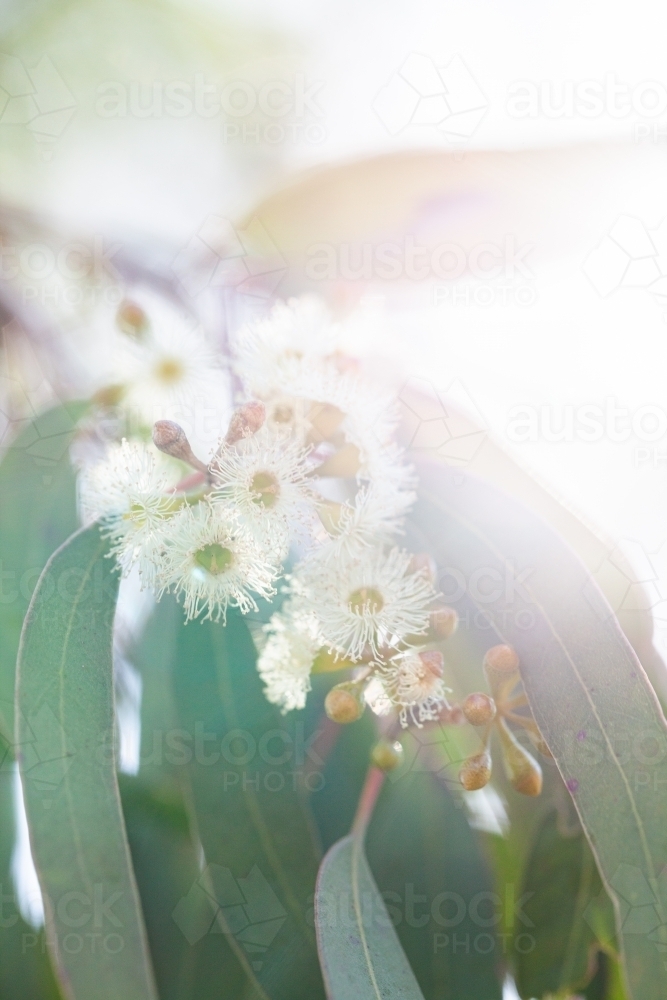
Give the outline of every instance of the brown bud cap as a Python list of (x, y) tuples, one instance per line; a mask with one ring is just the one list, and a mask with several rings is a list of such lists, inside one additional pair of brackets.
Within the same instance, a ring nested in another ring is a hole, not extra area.
[(371, 759), (373, 764), (377, 767), (386, 772), (394, 770), (402, 763), (404, 756), (403, 746), (397, 741), (392, 742), (382, 739), (373, 748), (371, 752)]
[(519, 666), (519, 659), (514, 649), (508, 645), (497, 645), (488, 649), (484, 657), (484, 667), (495, 671), (499, 673), (511, 673), (516, 671)]
[(145, 336), (148, 331), (150, 324), (147, 316), (143, 309), (135, 303), (128, 299), (121, 301), (116, 314), (116, 323), (119, 329), (125, 334), (133, 339), (140, 340)]
[(435, 584), (437, 576), (437, 568), (434, 558), (428, 553), (417, 553), (411, 557), (407, 572), (410, 574), (416, 574), (423, 575), (431, 584)]
[(355, 665), (352, 660), (342, 657), (336, 657), (335, 653), (323, 647), (322, 647), (315, 656), (310, 673), (317, 674), (339, 671), (350, 668)]
[(436, 677), (442, 677), (444, 672), (443, 667), (443, 657), (441, 652), (437, 650), (427, 650), (419, 653), (420, 659), (426, 670)]
[(252, 401), (245, 404), (235, 411), (231, 419), (225, 441), (227, 445), (232, 445), (242, 439), (253, 436), (264, 424), (266, 417), (266, 411), (263, 403), (256, 401)]
[(519, 793), (530, 796), (538, 796), (542, 789), (542, 772), (539, 764), (532, 756), (516, 739), (505, 723), (504, 719), (500, 718), (497, 723), (497, 728), (500, 739), (507, 776), (514, 789)]
[(152, 437), (155, 445), (160, 451), (184, 462), (196, 469), (203, 472), (207, 472), (207, 466), (194, 455), (184, 430), (178, 423), (167, 420), (156, 421), (153, 427)]
[(492, 769), (492, 763), (491, 756), (487, 749), (481, 752), (468, 758), (464, 763), (459, 774), (459, 778), (465, 790), (471, 791), (479, 789), (487, 785), (491, 777)]
[(329, 691), (326, 697), (324, 706), (327, 715), (331, 720), (340, 724), (347, 724), (357, 721), (364, 712), (364, 705), (358, 685), (350, 682), (337, 685)]
[(496, 715), (496, 705), (493, 699), (485, 693), (481, 692), (476, 692), (468, 695), (462, 704), (462, 710), (467, 720), (474, 726), (481, 726), (486, 725), (493, 721)]
[(435, 637), (439, 639), (447, 639), (451, 637), (457, 629), (458, 623), (458, 614), (454, 609), (446, 606), (442, 606), (433, 610), (430, 614), (430, 633)]

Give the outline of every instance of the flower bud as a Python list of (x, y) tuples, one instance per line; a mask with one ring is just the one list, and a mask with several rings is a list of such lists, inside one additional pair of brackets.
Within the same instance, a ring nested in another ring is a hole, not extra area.
[(258, 401), (252, 401), (243, 405), (233, 413), (225, 440), (227, 445), (232, 445), (245, 438), (253, 436), (264, 424), (266, 417), (266, 412), (264, 404)]
[(459, 779), (465, 790), (470, 791), (479, 789), (487, 785), (491, 777), (492, 769), (492, 763), (491, 756), (488, 750), (485, 750), (468, 758), (464, 763), (459, 774)]
[(538, 796), (542, 789), (542, 772), (540, 766), (532, 756), (516, 739), (505, 723), (504, 719), (500, 718), (497, 723), (497, 728), (500, 739), (507, 776), (514, 789), (519, 793), (530, 796)]
[(315, 656), (310, 673), (317, 674), (339, 671), (344, 669), (348, 669), (355, 665), (351, 660), (341, 656), (337, 657), (335, 653), (323, 646)]
[(148, 318), (143, 309), (135, 303), (128, 299), (121, 301), (116, 314), (116, 323), (119, 329), (126, 335), (136, 340), (142, 340), (148, 331), (150, 326)]
[(430, 633), (434, 638), (443, 639), (447, 639), (451, 637), (457, 629), (458, 623), (458, 614), (454, 609), (443, 605), (435, 609), (431, 612), (429, 621)]
[(407, 572), (412, 575), (415, 574), (423, 575), (431, 584), (435, 584), (437, 577), (437, 568), (434, 558), (428, 553), (418, 553), (411, 557)]
[(184, 430), (178, 423), (167, 420), (160, 420), (154, 423), (152, 435), (155, 446), (162, 452), (182, 461), (203, 472), (207, 472), (207, 466), (194, 455)]
[(483, 665), (492, 693), (496, 702), (501, 705), (507, 698), (519, 680), (518, 666), (520, 662), (515, 651), (511, 646), (502, 644), (490, 648), (484, 656)]
[(486, 725), (493, 721), (496, 715), (496, 705), (493, 699), (485, 693), (481, 692), (476, 692), (468, 695), (462, 704), (462, 710), (467, 720), (474, 726), (481, 726)]
[(514, 649), (508, 645), (497, 645), (488, 649), (484, 657), (484, 667), (500, 673), (511, 673), (517, 671), (519, 664), (519, 659)]
[(441, 678), (444, 672), (443, 663), (443, 657), (441, 652), (437, 650), (426, 650), (419, 653), (419, 657), (425, 669), (432, 675), (437, 678)]
[(333, 721), (340, 724), (347, 724), (357, 721), (364, 712), (364, 705), (358, 685), (353, 682), (344, 682), (333, 687), (327, 694), (324, 705), (327, 716)]
[(403, 746), (397, 741), (392, 742), (382, 739), (373, 748), (371, 752), (371, 759), (373, 764), (377, 767), (386, 772), (394, 770), (402, 763), (404, 756)]

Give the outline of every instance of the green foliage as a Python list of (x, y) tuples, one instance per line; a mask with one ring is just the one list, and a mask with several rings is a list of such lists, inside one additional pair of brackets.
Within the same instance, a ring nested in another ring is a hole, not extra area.
[[(79, 408), (58, 408), (24, 431), (1, 464), (0, 556), (19, 592), (16, 600), (1, 603), (0, 720), (6, 743), (18, 746), (32, 848), (46, 902), (50, 963), (44, 947), (45, 935), (24, 924), (16, 908), (10, 874), (13, 834), (10, 754), (0, 766), (0, 996), (20, 1000), (151, 1000), (316, 1000), (324, 997), (323, 974), (331, 1000), (500, 1000), (504, 975), (513, 974), (522, 998), (562, 999), (576, 992), (590, 1000), (659, 1000), (667, 991), (663, 949), (667, 832), (664, 824), (667, 766), (654, 751), (667, 736), (652, 690), (603, 601), (575, 557), (543, 524), (481, 484), (425, 469), (413, 531), (440, 563), (463, 572), (530, 568), (529, 581), (513, 593), (512, 614), (463, 630), (450, 646), (455, 694), (481, 686), (480, 655), (493, 642), (508, 641), (518, 650), (529, 701), (579, 815), (586, 837), (560, 822), (566, 788), (554, 765), (546, 763), (543, 801), (520, 799), (502, 778), (493, 778), (506, 801), (511, 830), (504, 836), (472, 830), (461, 803), (443, 783), (477, 737), (468, 729), (420, 729), (402, 767), (388, 775), (367, 829), (367, 862), (360, 827), (350, 836), (378, 726), (368, 712), (359, 722), (338, 729), (321, 714), (325, 691), (337, 678), (317, 677), (307, 710), (283, 717), (265, 700), (247, 620), (231, 611), (226, 624), (183, 623), (182, 609), (169, 597), (158, 604), (130, 657), (142, 674), (141, 759), (137, 777), (117, 776), (111, 641), (118, 577), (97, 526), (77, 533), (43, 565), (75, 524), (75, 485), (67, 454)], [(11, 734), (11, 705), (18, 638), (31, 587), (43, 569), (23, 628), (18, 685), (18, 733)], [(531, 611), (530, 628), (516, 626), (520, 611)], [(606, 889), (617, 903), (617, 927)], [(329, 850), (320, 866), (320, 844)]]
[(603, 888), (591, 851), (583, 834), (578, 830), (564, 834), (559, 828), (558, 814), (553, 812), (546, 816), (538, 833), (524, 876), (521, 895), (526, 901), (522, 909), (531, 927), (532, 948), (517, 946), (515, 964), (517, 987), (521, 996), (527, 998), (574, 992), (592, 979), (597, 967), (599, 942), (610, 947), (615, 935), (613, 908)]
[(658, 1000), (667, 994), (667, 970), (663, 953), (667, 945), (667, 878), (663, 872), (667, 850), (667, 759), (654, 749), (664, 747), (667, 731), (659, 704), (643, 670), (604, 599), (580, 562), (549, 528), (523, 508), (473, 479), (462, 481), (445, 470), (426, 467), (421, 470), (422, 495), (413, 513), (439, 563), (456, 567), (467, 577), (481, 566), (507, 579), (508, 570), (531, 569), (524, 587), (514, 589), (512, 613), (494, 623), (498, 640), (513, 644), (522, 662), (522, 677), (534, 715), (571, 794), (606, 885), (616, 902), (626, 977), (633, 1000)]
[(364, 856), (361, 834), (346, 837), (331, 848), (322, 864), (317, 886), (316, 907), (320, 958), (330, 1000), (425, 1000), (401, 947), (391, 920)]
[(147, 949), (145, 931), (127, 844), (116, 777), (112, 658), (112, 628), (119, 578), (109, 557), (109, 545), (95, 524), (75, 535), (50, 558), (35, 590), (24, 627), (19, 654), (17, 740), (21, 748), (20, 763), (33, 853), (45, 901), (51, 952), (60, 977), (74, 1000), (150, 1000), (157, 997)]
[(515, 929), (515, 887), (507, 884), (497, 893), (491, 874), (464, 814), (460, 795), (457, 801), (430, 773), (406, 773), (393, 782), (390, 774), (374, 812), (367, 838), (367, 855), (377, 883), (396, 922), (398, 936), (417, 977), (426, 1000), (435, 1000), (444, 996), (451, 1000), (500, 1000), (502, 993), (502, 972), (507, 963), (510, 942)]
[(208, 621), (182, 625), (177, 632), (175, 670), (176, 700), (183, 737), (181, 760), (188, 777), (195, 819), (206, 862), (211, 894), (218, 900), (217, 918), (226, 931), (248, 973), (273, 1000), (323, 997), (311, 913), (318, 859), (313, 825), (299, 783), (299, 769), (305, 763), (299, 758), (298, 734), (266, 700), (255, 666), (256, 652), (246, 623), (238, 612), (229, 612), (226, 626)]
[(49, 410), (25, 427), (11, 444), (0, 465), (0, 586), (0, 740), (13, 741), (14, 674), (20, 634), (32, 591), (48, 558), (77, 528), (75, 495), (76, 485), (68, 450), (75, 430), (75, 422), (85, 410), (85, 404), (68, 404)]

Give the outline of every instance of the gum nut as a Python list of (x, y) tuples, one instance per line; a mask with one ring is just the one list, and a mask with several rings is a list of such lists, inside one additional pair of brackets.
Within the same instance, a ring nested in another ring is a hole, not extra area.
[(333, 721), (340, 724), (347, 724), (357, 721), (363, 713), (364, 705), (360, 697), (358, 689), (352, 685), (341, 684), (334, 687), (328, 693), (325, 700), (325, 710), (328, 717)]
[(476, 692), (468, 695), (463, 702), (461, 707), (466, 718), (473, 726), (482, 726), (488, 724), (495, 718), (496, 712), (496, 705), (493, 699), (485, 693), (481, 692)]
[(502, 673), (511, 673), (517, 670), (519, 665), (519, 658), (512, 646), (500, 644), (490, 648), (486, 653), (484, 657), (484, 666), (497, 672)]
[(484, 751), (467, 759), (464, 763), (459, 774), (459, 778), (465, 790), (472, 791), (479, 789), (487, 785), (491, 777), (492, 767), (491, 757), (489, 751)]
[(529, 796), (539, 796), (542, 789), (542, 772), (539, 764), (525, 748), (517, 741), (515, 736), (509, 729), (503, 719), (499, 719), (497, 728), (501, 743), (506, 773), (509, 780), (515, 790), (520, 793)]
[(438, 638), (447, 639), (451, 637), (457, 629), (458, 623), (458, 613), (452, 608), (444, 606), (432, 611), (430, 615), (430, 626), (432, 631)]
[(404, 755), (403, 746), (397, 741), (380, 740), (373, 748), (371, 754), (371, 758), (374, 765), (384, 771), (391, 771), (397, 768), (402, 762)]

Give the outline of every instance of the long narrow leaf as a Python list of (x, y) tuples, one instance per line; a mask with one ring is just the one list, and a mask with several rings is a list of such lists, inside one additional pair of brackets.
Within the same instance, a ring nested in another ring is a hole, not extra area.
[(49, 946), (64, 993), (73, 1000), (154, 1000), (156, 994), (146, 941), (146, 936), (124, 827), (116, 775), (112, 657), (112, 630), (118, 584), (107, 542), (95, 525), (77, 533), (48, 561), (33, 596), (23, 630), (19, 652), (17, 742), (32, 848), (45, 902)]
[(315, 904), (320, 959), (330, 1000), (425, 1000), (402, 949), (395, 930), (364, 855), (362, 836), (358, 833), (347, 836), (332, 847), (324, 858), (318, 879)]
[(75, 422), (84, 411), (86, 403), (71, 403), (56, 407), (40, 415), (12, 441), (0, 464), (0, 567), (1, 575), (0, 620), (0, 735), (11, 744), (14, 731), (13, 718), (15, 665), (22, 625), (32, 591), (48, 558), (77, 528), (75, 475), (67, 452), (75, 430)]

